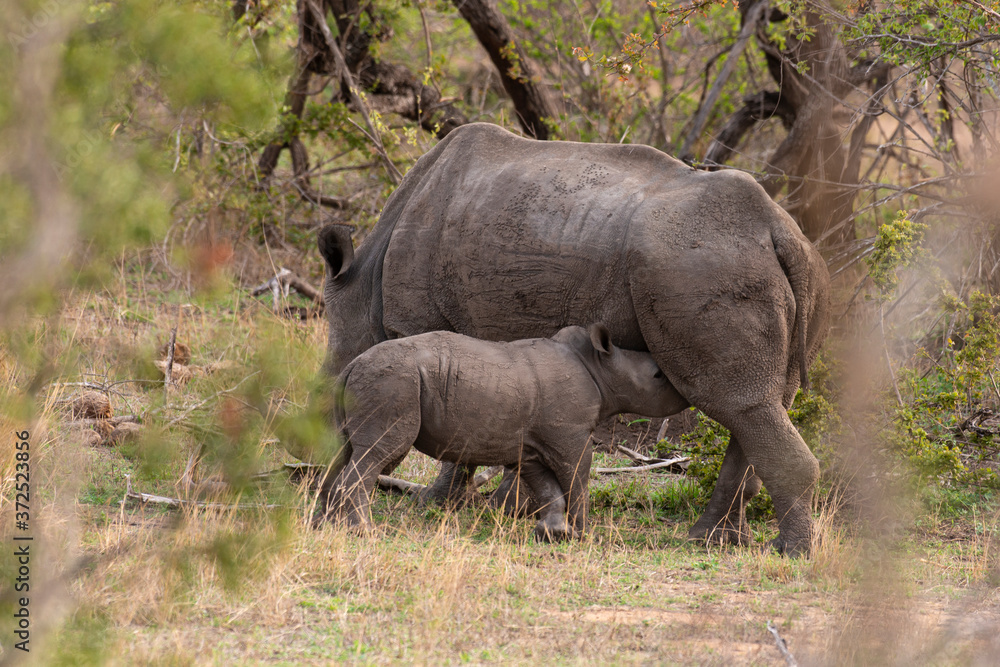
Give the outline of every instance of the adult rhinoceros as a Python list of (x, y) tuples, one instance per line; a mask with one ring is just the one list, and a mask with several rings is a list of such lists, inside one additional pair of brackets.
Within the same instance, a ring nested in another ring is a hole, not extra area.
[(379, 220), (355, 254), (347, 226), (328, 226), (319, 233), (320, 250), (328, 265), (325, 295), (330, 334), (326, 371), (335, 374), (349, 361), (379, 341), (443, 329), (493, 341), (550, 336), (567, 325), (603, 321), (617, 345), (649, 352), (682, 396), (733, 433), (708, 509), (690, 531), (691, 537), (743, 544), (751, 539), (744, 517), (744, 505), (764, 484), (772, 496), (781, 531), (773, 545), (781, 552), (808, 552), (811, 535), (810, 498), (818, 473), (818, 463), (789, 420), (787, 410), (828, 329), (829, 276), (823, 260), (793, 222), (751, 177), (736, 171), (700, 172), (648, 146), (529, 141), (489, 124), (469, 124), (454, 131), (416, 162), (388, 201)]

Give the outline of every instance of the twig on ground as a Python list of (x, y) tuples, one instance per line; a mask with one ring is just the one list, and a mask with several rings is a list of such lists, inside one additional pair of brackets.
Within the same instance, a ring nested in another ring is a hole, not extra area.
[(690, 461), (690, 457), (677, 457), (672, 459), (664, 460), (651, 464), (638, 466), (607, 468), (599, 467), (592, 468), (592, 471), (598, 474), (611, 474), (631, 472), (640, 472), (669, 467)]
[(381, 490), (402, 495), (416, 495), (427, 486), (418, 484), (383, 475), (379, 475), (378, 480), (378, 486)]
[(136, 500), (144, 504), (149, 503), (167, 505), (173, 507), (197, 507), (203, 509), (225, 510), (236, 509), (274, 509), (282, 506), (277, 504), (235, 504), (189, 500), (136, 492), (132, 489), (131, 480), (131, 475), (126, 475), (127, 488), (122, 503), (129, 499)]
[(770, 620), (767, 623), (767, 628), (774, 637), (777, 647), (785, 660), (788, 667), (797, 667), (798, 664), (791, 652), (788, 650), (786, 641), (781, 637), (777, 629)]
[(650, 457), (642, 454), (620, 444), (617, 444), (616, 448), (637, 463), (646, 464), (658, 463), (664, 461), (665, 459), (658, 457)]
[(255, 474), (249, 479), (254, 480), (263, 480), (280, 474), (287, 473), (291, 476), (308, 474), (311, 471), (324, 469), (328, 466), (301, 462), (299, 463), (286, 463), (280, 468)]
[(504, 470), (504, 466), (493, 466), (488, 468), (474, 477), (472, 484), (472, 489), (478, 489), (483, 486), (497, 475), (501, 473)]
[(167, 354), (164, 383), (165, 390), (168, 390), (172, 382), (172, 374), (174, 359), (176, 340), (177, 328), (176, 326), (171, 329), (170, 339), (167, 348)]
[(278, 313), (282, 297), (288, 298), (289, 289), (293, 289), (315, 303), (317, 311), (324, 309), (324, 301), (322, 292), (283, 266), (271, 279), (251, 289), (251, 295), (256, 297), (269, 291), (273, 294), (273, 310)]

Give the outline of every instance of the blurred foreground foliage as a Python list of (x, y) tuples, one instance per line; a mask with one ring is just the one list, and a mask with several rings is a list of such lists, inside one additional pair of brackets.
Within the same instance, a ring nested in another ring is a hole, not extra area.
[[(126, 0), (114, 3), (13, 0), (0, 9), (5, 40), (0, 41), (0, 84), (8, 92), (0, 101), (0, 266), (14, 268), (13, 258), (27, 258), (24, 270), (34, 287), (18, 297), (37, 307), (46, 294), (37, 287), (62, 288), (68, 275), (92, 288), (107, 280), (111, 262), (127, 248), (145, 248), (161, 242), (171, 223), (177, 203), (188, 200), (198, 186), (180, 166), (182, 157), (176, 119), (188, 117), (220, 138), (256, 136), (273, 117), (277, 106), (274, 85), (287, 67), (286, 50), (244, 40), (229, 26), (223, 5), (201, 2), (163, 3), (152, 0)], [(54, 199), (64, 203), (57, 210), (45, 205)]]

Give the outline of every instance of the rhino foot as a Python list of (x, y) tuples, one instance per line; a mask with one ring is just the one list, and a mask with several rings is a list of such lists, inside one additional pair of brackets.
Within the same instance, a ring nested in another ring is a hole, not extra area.
[(744, 520), (737, 524), (732, 523), (724, 519), (717, 521), (707, 520), (704, 516), (689, 530), (688, 539), (694, 541), (701, 541), (707, 544), (723, 545), (749, 546), (755, 542), (748, 523)]
[(569, 526), (568, 522), (564, 519), (560, 522), (547, 523), (546, 521), (539, 521), (534, 530), (535, 539), (540, 542), (549, 543), (565, 541), (580, 538), (580, 533)]
[(331, 508), (326, 509), (318, 508), (313, 513), (310, 523), (313, 529), (318, 530), (327, 525), (338, 527), (345, 527), (352, 533), (359, 535), (366, 535), (371, 531), (372, 527), (370, 522), (361, 518), (354, 513), (342, 514), (335, 509)]
[(809, 558), (811, 551), (811, 539), (807, 537), (803, 538), (792, 539), (786, 538), (780, 535), (768, 544), (773, 550), (780, 554), (795, 558)]

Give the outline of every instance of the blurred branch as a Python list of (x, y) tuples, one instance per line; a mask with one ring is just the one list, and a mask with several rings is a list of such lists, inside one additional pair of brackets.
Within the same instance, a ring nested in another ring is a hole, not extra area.
[(0, 159), (0, 167), (6, 166), (15, 181), (20, 181), (30, 194), (33, 215), (31, 240), (22, 251), (5, 250), (0, 256), (0, 317), (5, 325), (11, 322), (7, 316), (14, 306), (32, 295), (37, 295), (41, 286), (53, 287), (79, 238), (79, 214), (60, 177), (59, 170), (49, 148), (48, 129), (53, 93), (61, 71), (60, 61), (75, 13), (60, 7), (60, 14), (53, 17), (30, 36), (15, 54), (14, 90), (6, 93), (11, 106), (7, 133), (18, 140), (9, 143), (12, 152)]
[(593, 472), (599, 474), (612, 474), (632, 472), (640, 472), (675, 466), (690, 461), (690, 457), (683, 456), (665, 460), (661, 460), (655, 463), (637, 466), (604, 468), (606, 467), (597, 467), (591, 468)]
[(247, 503), (235, 504), (181, 499), (143, 493), (134, 491), (131, 484), (131, 475), (126, 474), (127, 488), (123, 500), (136, 500), (143, 504), (149, 503), (166, 505), (177, 508), (186, 507), (194, 507), (202, 509), (215, 510), (250, 509), (276, 509), (282, 506), (277, 504), (251, 504)]
[(767, 623), (767, 628), (774, 638), (777, 647), (782, 656), (785, 660), (787, 667), (797, 667), (798, 664), (794, 657), (788, 649), (786, 641), (781, 637), (776, 626), (769, 620)]

